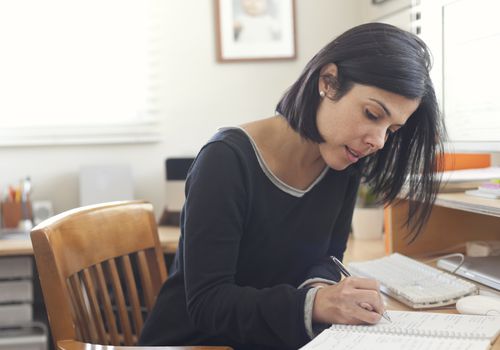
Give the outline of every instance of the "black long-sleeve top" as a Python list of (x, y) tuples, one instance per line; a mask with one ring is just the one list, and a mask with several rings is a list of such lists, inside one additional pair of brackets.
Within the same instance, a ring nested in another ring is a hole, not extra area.
[(343, 171), (328, 169), (305, 191), (295, 189), (283, 183), (269, 171), (251, 138), (241, 128), (222, 129), (202, 148), (190, 170), (186, 184), (186, 202), (181, 215), (181, 237), (170, 275), (160, 292), (153, 310), (146, 322), (140, 340), (140, 345), (229, 345), (236, 349), (296, 349), (310, 340), (306, 333), (304, 319), (304, 305), (307, 288), (296, 288), (306, 279), (318, 277), (338, 281), (339, 276), (328, 257), (332, 255), (342, 258), (348, 236), (359, 178), (358, 171), (349, 168)]

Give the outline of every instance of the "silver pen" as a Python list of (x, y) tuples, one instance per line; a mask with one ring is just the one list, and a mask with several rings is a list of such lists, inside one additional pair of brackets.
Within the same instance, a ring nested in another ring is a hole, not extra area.
[[(342, 274), (346, 277), (351, 277), (351, 275), (350, 273), (347, 269), (342, 262), (335, 257), (334, 256), (330, 256), (330, 257), (340, 272)], [(385, 311), (380, 315), (387, 320), (387, 321), (392, 322), (392, 321), (386, 311)]]

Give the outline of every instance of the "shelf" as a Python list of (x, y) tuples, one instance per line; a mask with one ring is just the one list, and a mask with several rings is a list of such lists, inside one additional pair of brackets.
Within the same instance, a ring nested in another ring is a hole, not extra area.
[(405, 226), (409, 208), (409, 202), (404, 200), (388, 208), (386, 215), (386, 245), (387, 253), (398, 252), (409, 256), (440, 255), (451, 252), (464, 252), (466, 241), (483, 240), (500, 240), (499, 232), (500, 218), (500, 201), (467, 195), (461, 191), (460, 193), (442, 193), (438, 194), (435, 205), (432, 210), (429, 219), (416, 239), (410, 245), (410, 239), (413, 233)]
[(483, 198), (464, 194), (465, 193), (442, 193), (438, 195), (435, 205), (439, 206), (468, 212), (497, 217), (500, 217), (500, 200)]

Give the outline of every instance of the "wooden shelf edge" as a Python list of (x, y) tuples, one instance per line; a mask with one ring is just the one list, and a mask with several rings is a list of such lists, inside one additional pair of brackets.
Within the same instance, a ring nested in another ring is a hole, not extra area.
[(435, 205), (449, 208), (456, 209), (479, 214), (500, 217), (500, 200), (483, 198), (467, 195), (464, 193), (442, 193), (438, 195)]

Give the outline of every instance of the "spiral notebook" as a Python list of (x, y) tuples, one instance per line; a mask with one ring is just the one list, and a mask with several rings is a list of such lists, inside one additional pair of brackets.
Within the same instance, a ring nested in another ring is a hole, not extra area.
[(310, 342), (300, 349), (303, 350), (329, 350), (338, 349), (361, 350), (367, 349), (374, 350), (438, 350), (442, 349), (465, 350), (479, 350), (488, 349), (500, 333), (500, 316), (486, 316), (417, 312), (387, 311), (393, 323), (382, 319), (378, 324), (357, 326), (351, 325), (333, 325), (325, 330)]

